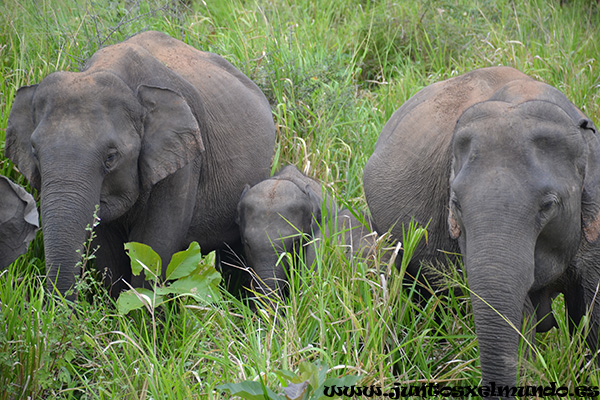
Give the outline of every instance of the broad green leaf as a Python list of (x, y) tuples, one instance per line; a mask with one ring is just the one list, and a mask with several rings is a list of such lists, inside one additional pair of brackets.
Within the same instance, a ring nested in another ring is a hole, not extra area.
[(167, 267), (166, 276), (166, 280), (175, 280), (189, 275), (197, 268), (202, 258), (200, 247), (197, 242), (192, 242), (187, 250), (178, 252), (173, 255), (169, 264)]
[(300, 382), (294, 382), (299, 383), (303, 381), (308, 381), (313, 389), (317, 388), (321, 382), (319, 382), (319, 370), (316, 365), (310, 362), (300, 362), (298, 376), (300, 378)]
[(211, 303), (220, 298), (218, 287), (221, 280), (221, 274), (212, 266), (199, 266), (195, 271), (184, 277), (176, 280), (166, 287), (157, 288), (157, 293), (163, 295), (167, 294), (186, 295), (192, 296), (199, 301), (203, 301)]
[(124, 315), (130, 312), (130, 311), (144, 307), (150, 307), (152, 310), (163, 302), (163, 297), (157, 293), (155, 296), (154, 292), (148, 289), (140, 288), (135, 289), (131, 289), (120, 294), (117, 300), (117, 309), (119, 313)]
[(238, 396), (247, 400), (285, 400), (284, 397), (277, 394), (259, 382), (255, 381), (245, 381), (238, 383), (230, 383), (219, 385), (216, 388), (220, 390), (228, 391), (233, 396)]
[(297, 379), (297, 375), (293, 372), (288, 370), (275, 370), (274, 373), (277, 377), (281, 385), (282, 386), (286, 386), (289, 382), (293, 382), (298, 383), (301, 381)]
[(327, 373), (329, 369), (328, 364), (325, 362), (321, 362), (323, 363), (319, 363), (318, 380), (318, 385), (313, 387), (313, 389), (323, 384), (323, 383), (326, 379)]
[(143, 271), (145, 272), (145, 280), (156, 280), (160, 278), (161, 274), (161, 258), (151, 247), (142, 243), (130, 242), (125, 244), (125, 249), (131, 260), (132, 273), (137, 276)]

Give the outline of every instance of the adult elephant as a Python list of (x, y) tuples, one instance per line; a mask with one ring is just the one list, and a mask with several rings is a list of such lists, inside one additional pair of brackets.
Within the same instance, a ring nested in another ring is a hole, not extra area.
[(199, 51), (162, 33), (149, 31), (100, 50), (93, 55), (81, 72), (56, 72), (46, 77), (40, 84), (19, 89), (9, 116), (6, 138), (6, 154), (41, 193), (41, 210), (48, 284), (63, 293), (72, 288), (79, 270), (77, 266), (80, 256), (75, 250), (81, 249), (88, 236), (87, 226), (92, 224), (95, 207), (99, 205), (96, 245), (100, 246), (96, 256), (96, 265), (108, 271), (114, 296), (124, 287), (123, 279), (136, 286), (142, 286), (144, 277), (132, 277), (128, 259), (123, 247), (124, 242), (135, 241), (149, 244), (167, 263), (173, 253), (183, 249), (192, 241), (197, 241), (204, 253), (239, 243), (239, 230), (235, 223), (236, 206), (245, 185), (255, 183), (267, 177), (274, 147), (275, 131), (269, 104), (262, 92), (253, 82), (218, 55)]
[(598, 344), (600, 261), (597, 240), (599, 230), (600, 188), (600, 142), (592, 122), (555, 88), (535, 80), (512, 68), (492, 67), (473, 71), (424, 88), (397, 110), (385, 126), (364, 171), (364, 184), (367, 201), (377, 229), (388, 230), (400, 238), (402, 226), (413, 217), (421, 224), (429, 224), (429, 241), (419, 249), (407, 272), (424, 280), (434, 276), (420, 270), (421, 262), (442, 265), (450, 253), (462, 253), (472, 302), (484, 384), (515, 385), (519, 334), (525, 316), (536, 325), (537, 331), (546, 331), (556, 324), (551, 314), (551, 301), (560, 292), (564, 293), (571, 331), (591, 308), (590, 331), (586, 342), (595, 353)]

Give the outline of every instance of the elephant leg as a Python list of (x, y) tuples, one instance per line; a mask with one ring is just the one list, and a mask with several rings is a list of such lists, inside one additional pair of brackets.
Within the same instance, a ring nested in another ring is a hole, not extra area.
[(538, 324), (537, 311), (536, 307), (534, 306), (530, 297), (527, 297), (523, 309), (523, 323), (522, 332), (523, 336), (521, 338), (520, 345), (522, 349), (521, 353), (524, 359), (535, 358), (536, 353), (535, 350), (535, 344), (537, 328)]
[[(305, 253), (305, 264), (307, 268), (315, 268), (319, 266), (318, 256), (322, 255), (322, 251), (323, 235), (320, 229), (312, 238), (307, 245), (305, 245), (306, 250)], [(317, 261), (317, 264), (314, 262)]]
[(225, 287), (228, 291), (240, 299), (244, 293), (244, 288), (249, 286), (251, 279), (251, 275), (249, 269), (246, 265), (243, 255), (243, 247), (240, 240), (236, 243), (232, 244), (228, 244), (226, 248), (216, 250), (215, 268), (221, 273)]
[(99, 271), (104, 277), (104, 284), (111, 296), (117, 298), (121, 291), (130, 289), (126, 282), (131, 282), (131, 269), (130, 260), (124, 249), (124, 239), (126, 236), (124, 231), (118, 224), (102, 223), (95, 228), (96, 237), (92, 245), (94, 249), (97, 249), (95, 254), (96, 258), (96, 265)]
[[(188, 240), (188, 230), (193, 216), (198, 185), (198, 178), (193, 169), (190, 165), (179, 170), (175, 173), (156, 184), (153, 188), (143, 207), (136, 211), (136, 217), (129, 234), (128, 241), (140, 242), (150, 246), (161, 258), (163, 267), (162, 278), (165, 278), (166, 267), (174, 253), (185, 249), (191, 240)], [(137, 288), (151, 285), (145, 279), (144, 274), (132, 277), (132, 285)]]
[[(165, 280), (167, 267), (173, 254), (177, 252), (185, 249), (185, 225), (183, 222), (176, 224), (177, 229), (169, 226), (173, 220), (162, 216), (152, 215), (148, 221), (132, 230), (129, 236), (129, 242), (136, 242), (143, 243), (149, 246), (160, 256), (162, 263), (161, 280)], [(140, 275), (131, 277), (131, 283), (133, 287), (144, 287), (148, 288), (152, 287), (152, 283), (145, 279), (145, 274), (143, 271)]]
[(594, 354), (598, 351), (599, 343), (600, 297), (600, 274), (596, 271), (589, 272), (590, 268), (580, 276), (581, 277), (564, 292), (570, 333), (573, 335), (585, 314), (589, 312), (589, 326), (586, 338), (586, 342), (592, 354)]

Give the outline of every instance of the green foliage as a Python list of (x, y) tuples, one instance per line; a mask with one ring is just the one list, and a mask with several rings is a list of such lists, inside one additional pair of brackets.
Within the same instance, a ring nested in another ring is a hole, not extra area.
[[(201, 50), (219, 53), (258, 84), (270, 100), (278, 135), (272, 171), (290, 162), (321, 182), (345, 205), (363, 210), (362, 170), (386, 121), (403, 102), (428, 84), (480, 67), (508, 64), (561, 90), (594, 121), (600, 121), (599, 4), (585, 0), (537, 0), (526, 2), (506, 0), (349, 1), (331, 0), (314, 1), (226, 0), (217, 1), (139, 0), (9, 0), (0, 3), (0, 151), (3, 147), (8, 115), (18, 87), (37, 83), (56, 70), (78, 70), (96, 50), (147, 29), (161, 30)], [(324, 241), (314, 271), (304, 267), (302, 259), (290, 275), (289, 297), (272, 301), (277, 311), (267, 308), (252, 312), (246, 303), (220, 290), (210, 298), (186, 294), (207, 293), (205, 283), (214, 291), (214, 270), (193, 268), (195, 256), (174, 257), (166, 269), (142, 254), (134, 269), (144, 272), (148, 291), (129, 292), (132, 310), (123, 315), (104, 291), (94, 287), (74, 305), (50, 300), (39, 277), (44, 274), (44, 251), (41, 231), (27, 253), (0, 274), (0, 400), (17, 398), (138, 399), (222, 399), (219, 384), (253, 382), (260, 385), (259, 397), (266, 387), (278, 395), (307, 393), (305, 366), (331, 365), (330, 377), (339, 374), (365, 385), (378, 385), (389, 389), (396, 382), (426, 381), (478, 385), (480, 377), (477, 343), (468, 297), (453, 289), (467, 287), (462, 272), (448, 276), (448, 294), (435, 294), (427, 301), (417, 298), (415, 286), (404, 288), (393, 263), (379, 257), (368, 263), (347, 259), (335, 233)], [(585, 320), (570, 337), (561, 297), (553, 305), (560, 329), (538, 335), (538, 357), (520, 362), (522, 383), (540, 385), (555, 381), (572, 387), (578, 384), (599, 384), (597, 366), (586, 362), (587, 353), (582, 338), (586, 331)], [(0, 172), (21, 184), (28, 184), (14, 165), (0, 155)], [(407, 228), (407, 237), (401, 239), (406, 266), (412, 244), (420, 234)], [(200, 265), (211, 265), (211, 259), (203, 258)]]
[(284, 400), (284, 397), (277, 394), (265, 386), (263, 382), (249, 381), (245, 381), (238, 383), (234, 383), (219, 385), (217, 388), (228, 392), (233, 395), (249, 400), (262, 400), (266, 399), (271, 400)]
[(424, 238), (426, 243), (428, 239), (427, 227), (420, 227), (412, 218), (407, 228), (402, 225), (402, 233), (403, 255), (400, 266), (400, 276), (404, 276), (406, 270), (410, 261), (411, 260), (418, 245)]
[(221, 277), (211, 264), (205, 262), (201, 264), (202, 258), (200, 248), (197, 242), (192, 242), (187, 250), (181, 251), (174, 254), (165, 271), (166, 277), (164, 281), (162, 277), (162, 262), (160, 256), (149, 246), (141, 243), (131, 242), (124, 245), (131, 262), (132, 275), (137, 276), (143, 275), (145, 280), (153, 283), (154, 290), (143, 288), (132, 288), (120, 294), (116, 304), (118, 311), (122, 314), (126, 314), (133, 310), (144, 307), (151, 312), (168, 301), (165, 297), (170, 295), (185, 296), (190, 296), (200, 303), (208, 303), (220, 300), (218, 288)]
[(277, 393), (266, 386), (262, 379), (255, 381), (248, 380), (237, 383), (227, 383), (216, 386), (216, 388), (247, 400), (319, 400), (330, 398), (324, 394), (326, 386), (352, 386), (361, 378), (357, 375), (348, 375), (341, 377), (334, 377), (326, 378), (328, 370), (327, 364), (314, 363), (310, 362), (301, 362), (298, 367), (298, 372), (294, 372), (286, 370), (278, 370), (273, 372), (277, 377), (281, 386), (283, 387), (283, 393)]

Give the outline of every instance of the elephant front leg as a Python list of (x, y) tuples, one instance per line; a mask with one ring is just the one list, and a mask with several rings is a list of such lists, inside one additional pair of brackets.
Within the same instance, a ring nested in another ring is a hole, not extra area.
[[(193, 217), (197, 187), (197, 178), (191, 166), (187, 166), (161, 181), (153, 187), (151, 192), (144, 204), (135, 213), (136, 217), (130, 228), (128, 241), (144, 243), (152, 248), (161, 257), (163, 268), (161, 277), (164, 281), (166, 275), (166, 267), (174, 253), (185, 249), (189, 243), (187, 239), (189, 227)], [(132, 287), (148, 287), (149, 284), (143, 273), (139, 276), (132, 276)]]
[[(588, 268), (565, 292), (565, 298), (569, 328), (571, 335), (575, 334), (584, 315), (589, 314), (589, 324), (586, 336), (586, 342), (592, 354), (596, 356), (599, 346), (600, 339), (599, 336), (600, 310), (600, 273), (592, 268)], [(597, 358), (597, 363), (600, 364), (600, 359)]]
[(215, 268), (221, 273), (225, 287), (228, 291), (238, 297), (242, 297), (245, 293), (245, 288), (249, 287), (252, 279), (250, 268), (247, 266), (244, 258), (243, 247), (239, 240), (235, 244), (229, 244), (226, 248), (216, 250)]
[(104, 284), (112, 298), (116, 298), (124, 290), (130, 289), (126, 282), (131, 282), (131, 271), (130, 260), (124, 250), (124, 239), (126, 236), (124, 230), (118, 224), (102, 223), (96, 227), (94, 232), (96, 237), (91, 245), (95, 252), (96, 267), (102, 275)]

